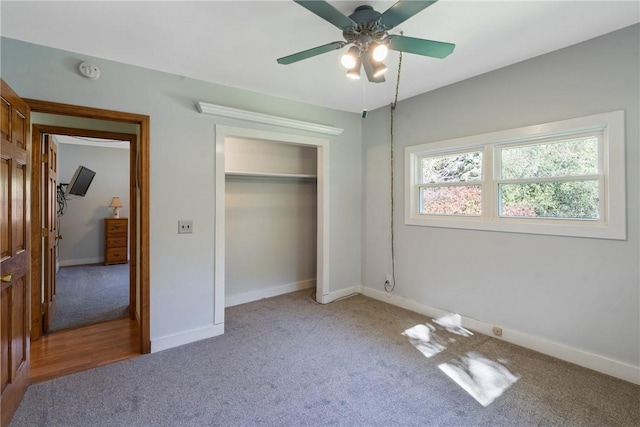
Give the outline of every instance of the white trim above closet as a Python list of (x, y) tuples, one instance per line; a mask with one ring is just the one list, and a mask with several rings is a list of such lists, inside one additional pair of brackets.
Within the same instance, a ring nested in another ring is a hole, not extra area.
[(344, 129), (329, 126), (316, 123), (297, 120), (239, 109), (203, 102), (197, 102), (196, 107), (201, 114), (205, 114), (257, 123), (270, 125), (311, 132), (319, 134), (336, 136), (341, 134)]

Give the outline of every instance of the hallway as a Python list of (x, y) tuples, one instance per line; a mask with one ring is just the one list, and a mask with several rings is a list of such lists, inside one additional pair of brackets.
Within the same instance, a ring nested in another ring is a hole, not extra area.
[(41, 382), (84, 370), (128, 359), (140, 355), (140, 346), (139, 329), (135, 321), (128, 318), (96, 324), (75, 329), (69, 329), (43, 336), (40, 340), (31, 342), (31, 356), (29, 377), (31, 383)]

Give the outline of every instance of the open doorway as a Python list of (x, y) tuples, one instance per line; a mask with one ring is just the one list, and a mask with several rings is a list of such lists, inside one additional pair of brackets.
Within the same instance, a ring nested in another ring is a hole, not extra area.
[[(136, 240), (128, 237), (137, 235), (136, 206), (136, 178), (137, 138), (135, 134), (130, 134), (46, 125), (34, 124), (32, 128), (34, 151), (38, 150), (43, 157), (39, 170), (40, 177), (34, 180), (33, 200), (37, 198), (39, 204), (38, 215), (34, 215), (33, 222), (41, 224), (43, 232), (40, 239), (42, 270), (33, 272), (32, 307), (42, 307), (41, 313), (32, 309), (32, 339), (37, 339), (39, 335), (120, 318), (104, 298), (114, 298), (111, 285), (115, 280), (125, 281), (124, 298), (124, 315), (136, 319), (137, 308), (136, 263), (129, 263), (129, 255), (136, 253)], [(106, 239), (110, 218), (108, 206), (112, 196), (121, 198), (113, 192), (122, 193), (130, 218), (118, 218), (117, 248), (119, 264), (127, 264), (129, 268), (114, 270), (98, 269), (95, 264), (108, 264)], [(83, 265), (80, 269), (66, 270), (77, 265)], [(66, 242), (63, 232), (67, 232)], [(83, 289), (89, 292), (76, 292)], [(109, 197), (107, 201), (100, 200)]]
[[(42, 161), (42, 143), (44, 135), (63, 135), (86, 138), (97, 138), (127, 141), (130, 148), (127, 177), (130, 184), (130, 193), (128, 199), (122, 200), (123, 204), (128, 203), (130, 217), (127, 225), (128, 245), (129, 290), (130, 294), (129, 314), (137, 325), (139, 340), (137, 338), (139, 353), (146, 353), (150, 352), (149, 323), (150, 316), (149, 297), (149, 116), (27, 99), (32, 112), (64, 118), (65, 125), (34, 124), (32, 128), (32, 164), (37, 165)], [(32, 302), (31, 318), (32, 341), (38, 340), (41, 336), (43, 318), (42, 313), (48, 302), (42, 305), (43, 310), (39, 310), (41, 298), (46, 295), (42, 279), (46, 272), (43, 254), (45, 250), (42, 237), (45, 230), (40, 226), (45, 207), (38, 195), (43, 181), (41, 168), (33, 167), (31, 173), (31, 201), (32, 223), (31, 244), (33, 256), (31, 261), (32, 279)], [(117, 132), (102, 130), (89, 130), (76, 124), (86, 120), (133, 127), (133, 132)], [(95, 335), (105, 334), (96, 330)], [(50, 291), (55, 291), (55, 283)], [(108, 207), (109, 201), (104, 202)], [(71, 334), (67, 340), (72, 339)]]
[(122, 135), (126, 140), (56, 134), (45, 136), (47, 144), (53, 144), (57, 150), (57, 192), (56, 205), (55, 280), (54, 285), (55, 309), (50, 322), (45, 321), (44, 332), (50, 333), (128, 317), (135, 319), (135, 272), (130, 269), (130, 240), (129, 224), (136, 206), (131, 202), (131, 177), (130, 170), (131, 158), (135, 158), (136, 135)]

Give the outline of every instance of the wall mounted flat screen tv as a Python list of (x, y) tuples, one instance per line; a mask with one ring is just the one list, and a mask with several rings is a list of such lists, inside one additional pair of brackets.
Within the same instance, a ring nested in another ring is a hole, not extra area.
[(83, 166), (79, 166), (75, 172), (71, 180), (66, 189), (66, 193), (70, 195), (74, 195), (84, 197), (89, 187), (95, 176), (95, 172)]

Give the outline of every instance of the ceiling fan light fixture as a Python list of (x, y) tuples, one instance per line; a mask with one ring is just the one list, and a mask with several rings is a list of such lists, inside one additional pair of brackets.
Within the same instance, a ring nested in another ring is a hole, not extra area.
[(360, 68), (362, 68), (362, 62), (360, 62), (360, 57), (356, 57), (356, 62), (352, 67), (347, 70), (347, 77), (354, 80), (358, 80), (360, 77)]
[(386, 44), (380, 43), (375, 43), (371, 46), (373, 46), (372, 53), (372, 59), (377, 62), (381, 62), (382, 61), (387, 57), (388, 52), (388, 48)]
[(361, 74), (360, 71), (360, 63), (358, 63), (357, 66), (351, 67), (353, 68), (348, 69), (346, 75), (350, 78), (355, 80), (360, 79)]
[(373, 64), (373, 77), (378, 77), (384, 74), (387, 70), (387, 69), (386, 65), (381, 62), (380, 62), (376, 64)]
[(342, 56), (341, 61), (342, 65), (349, 70), (355, 67), (359, 60), (360, 50), (355, 46), (353, 46)]
[(389, 31), (437, 1), (414, 1), (402, 0), (398, 1), (382, 13), (375, 11), (372, 5), (363, 5), (356, 7), (354, 13), (347, 16), (333, 6), (327, 0), (308, 1), (295, 0), (296, 3), (338, 28), (342, 31), (343, 41), (336, 41), (302, 51), (277, 59), (277, 63), (287, 65), (349, 46), (341, 57), (341, 62), (350, 78), (359, 78), (362, 65), (367, 78), (372, 83), (385, 83), (384, 74), (388, 68), (381, 62), (386, 59), (389, 50), (411, 53), (428, 57), (443, 58), (453, 52), (455, 44), (403, 36), (403, 30), (398, 34), (389, 34)]

